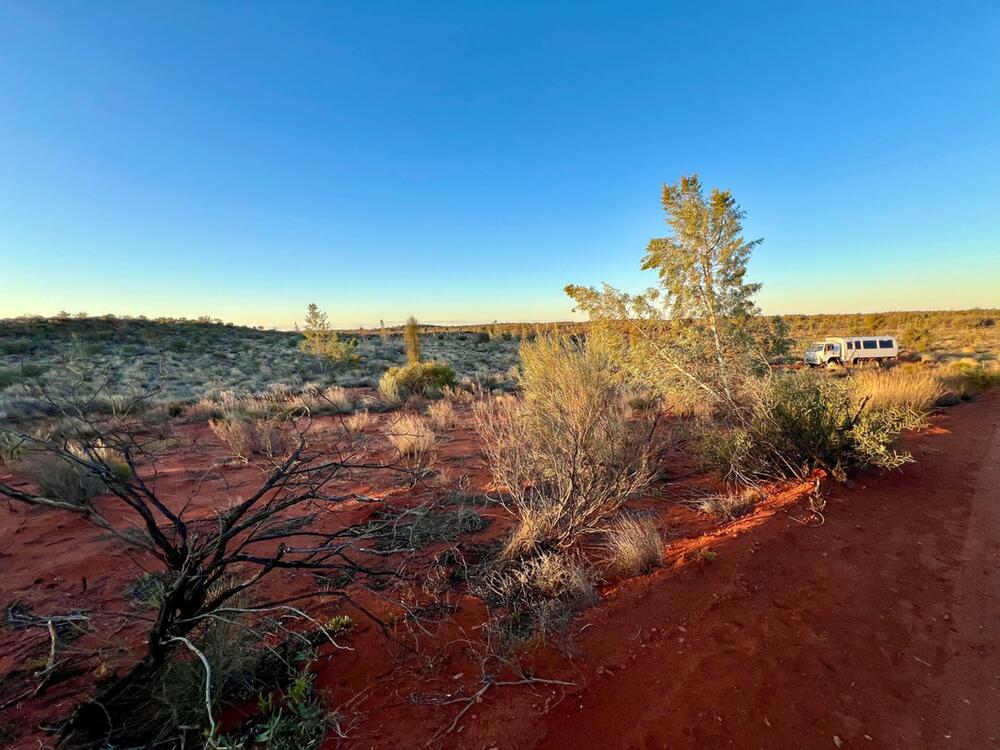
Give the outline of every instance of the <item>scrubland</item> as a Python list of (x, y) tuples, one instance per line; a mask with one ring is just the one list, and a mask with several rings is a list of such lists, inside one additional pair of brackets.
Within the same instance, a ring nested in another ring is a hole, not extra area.
[[(11, 320), (0, 323), (0, 493), (5, 499), (5, 638), (1, 646), (0, 733), (21, 748), (57, 737), (67, 747), (316, 748), (325, 741), (386, 747), (461, 746), (464, 722), (498, 691), (571, 689), (574, 680), (545, 671), (575, 657), (571, 624), (637, 578), (670, 585), (690, 567), (716, 565), (718, 540), (748, 534), (780, 512), (813, 531), (825, 524), (827, 488), (879, 473), (905, 471), (913, 459), (906, 436), (925, 429), (942, 409), (977, 399), (1000, 379), (994, 311), (767, 319), (751, 303), (757, 287), (742, 280), (751, 248), (739, 234), (741, 213), (727, 192), (704, 193), (696, 178), (685, 178), (662, 195), (672, 236), (650, 242), (644, 265), (661, 269), (667, 307), (606, 288), (566, 287), (590, 323), (436, 328), (411, 320), (398, 330), (337, 332), (319, 309), (310, 305), (303, 333), (265, 331), (210, 322), (71, 317)], [(792, 366), (803, 343), (819, 336), (876, 331), (900, 335), (905, 356), (885, 368), (810, 371)], [(715, 277), (675, 273), (695, 265), (704, 243), (685, 244), (693, 211), (718, 243)]]

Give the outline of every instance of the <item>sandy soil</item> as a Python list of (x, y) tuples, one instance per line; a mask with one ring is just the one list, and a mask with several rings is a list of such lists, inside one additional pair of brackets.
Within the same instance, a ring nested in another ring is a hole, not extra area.
[[(1000, 614), (1000, 393), (935, 416), (932, 428), (906, 439), (917, 461), (899, 472), (866, 475), (844, 486), (824, 482), (825, 523), (819, 527), (804, 505), (811, 484), (781, 486), (749, 517), (722, 527), (671, 501), (699, 484), (674, 457), (672, 476), (638, 505), (654, 511), (665, 536), (666, 565), (652, 574), (605, 587), (602, 602), (573, 620), (562, 639), (519, 655), (521, 665), (538, 677), (570, 683), (490, 688), (446, 734), (462, 704), (428, 705), (428, 700), (473, 695), (482, 685), (474, 648), (486, 613), (481, 602), (457, 589), (444, 595), (446, 617), (417, 633), (384, 602), (365, 601), (382, 616), (396, 618), (396, 643), (362, 620), (346, 642), (355, 650), (327, 654), (318, 669), (317, 682), (352, 725), (349, 741), (330, 740), (329, 747), (390, 748), (437, 746), (452, 748), (801, 748), (805, 747), (978, 748), (1000, 744), (1000, 662), (995, 643)], [(113, 612), (124, 608), (121, 591), (136, 574), (134, 555), (93, 529), (81, 528), (67, 514), (0, 507), (0, 605), (23, 600), (40, 612), (109, 609), (101, 625), (105, 633), (122, 627), (119, 648), (104, 652), (105, 661), (126, 663), (141, 646), (141, 636)], [(85, 671), (34, 699), (15, 701), (0, 712), (0, 729), (11, 729), (11, 747), (34, 748), (51, 741), (38, 727), (66, 713), (93, 678)], [(442, 447), (440, 465), (444, 478), (470, 475), (473, 490), (487, 483), (470, 429), (458, 429)], [(186, 450), (164, 469), (164, 489), (188, 490), (209, 463), (198, 444), (209, 439), (203, 427), (187, 429)], [(0, 675), (15, 675), (27, 657), (45, 652), (45, 634), (0, 629)], [(416, 503), (446, 492), (446, 481), (410, 489), (395, 484), (362, 488), (397, 503)], [(495, 538), (507, 527), (502, 512), (493, 509), (494, 525), (471, 542)], [(202, 493), (195, 510), (207, 511), (228, 497)], [(19, 692), (9, 679), (0, 692), (0, 706)], [(348, 520), (363, 518), (364, 508), (344, 508)], [(274, 586), (300, 585), (278, 576)], [(433, 601), (413, 591), (414, 602)]]
[(837, 748), (984, 748), (1000, 745), (1000, 488), (1000, 401), (995, 394), (938, 416), (932, 429), (907, 441), (917, 461), (900, 472), (871, 476), (827, 491), (826, 524), (808, 529), (793, 520), (799, 509), (776, 514), (748, 533), (716, 543), (717, 559), (709, 564), (675, 567), (624, 585), (576, 625), (578, 654), (569, 668), (551, 673), (577, 681), (577, 687), (487, 699), (454, 747), (577, 748)]

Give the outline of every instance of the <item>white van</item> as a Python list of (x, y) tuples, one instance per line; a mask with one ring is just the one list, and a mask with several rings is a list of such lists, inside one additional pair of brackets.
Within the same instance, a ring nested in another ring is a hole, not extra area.
[(845, 364), (863, 364), (871, 362), (882, 362), (894, 359), (899, 354), (898, 343), (893, 336), (878, 335), (876, 336), (853, 336), (828, 338), (810, 345), (804, 354), (803, 361), (808, 365)]

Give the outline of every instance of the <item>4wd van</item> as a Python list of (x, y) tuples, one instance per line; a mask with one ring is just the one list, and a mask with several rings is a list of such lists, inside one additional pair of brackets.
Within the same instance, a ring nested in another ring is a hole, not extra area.
[(896, 358), (899, 352), (897, 340), (892, 336), (881, 335), (879, 336), (853, 336), (828, 338), (810, 345), (804, 354), (803, 361), (812, 366), (832, 364), (863, 364), (873, 362), (883, 362)]

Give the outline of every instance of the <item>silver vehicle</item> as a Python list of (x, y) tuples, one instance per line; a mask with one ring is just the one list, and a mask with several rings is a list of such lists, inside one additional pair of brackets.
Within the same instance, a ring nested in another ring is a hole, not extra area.
[(853, 364), (878, 363), (894, 359), (899, 355), (898, 343), (893, 336), (885, 335), (868, 336), (831, 337), (809, 345), (803, 357), (805, 363), (813, 366), (833, 364)]

